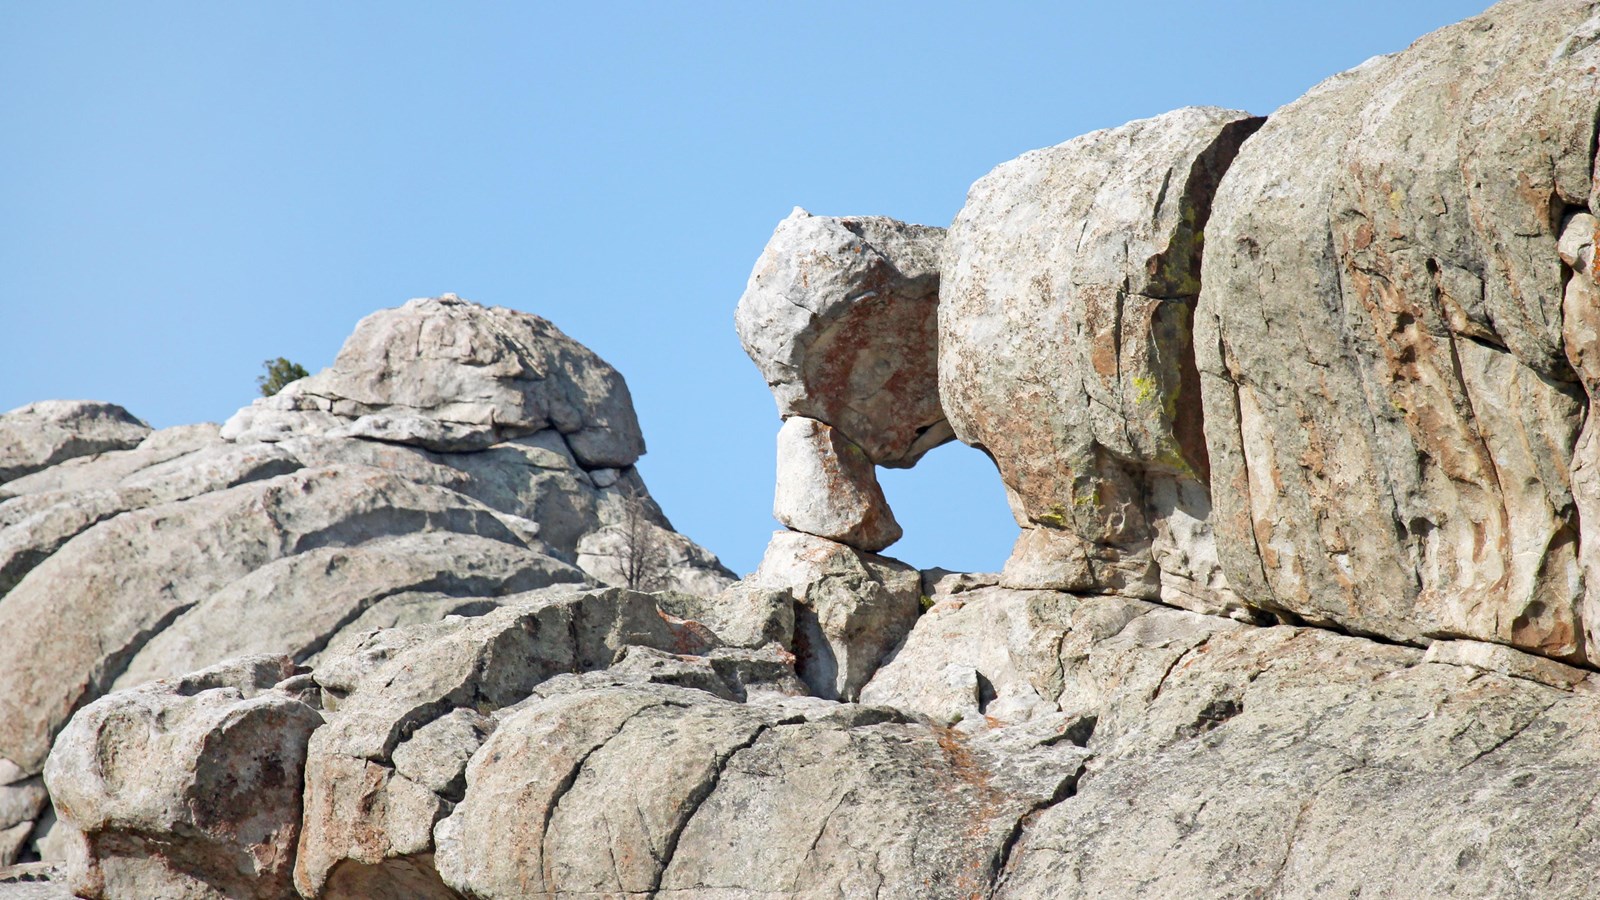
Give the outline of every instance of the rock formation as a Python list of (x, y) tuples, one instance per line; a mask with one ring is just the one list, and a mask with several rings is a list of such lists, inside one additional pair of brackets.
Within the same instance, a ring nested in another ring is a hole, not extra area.
[(316, 662), (323, 651), (374, 629), (492, 610), (510, 596), (561, 585), (576, 589), (616, 582), (616, 556), (648, 542), (656, 587), (715, 594), (734, 580), (713, 556), (673, 531), (632, 467), (644, 445), (619, 373), (541, 318), (446, 296), (376, 313), (361, 323), (333, 366), (241, 411), (225, 427), (197, 426), (155, 431), (108, 404), (40, 403), (2, 417), (9, 476), (0, 489), (0, 676), (0, 865), (47, 836), (34, 827), (48, 811), (39, 777), (53, 741), (67, 719), (106, 692), (182, 675), (240, 656), (283, 655), (298, 663)]
[(953, 436), (940, 404), (937, 381), (937, 319), (943, 230), (879, 217), (819, 217), (797, 208), (777, 229), (756, 264), (734, 316), (740, 340), (772, 389), (783, 424), (778, 433), (774, 517), (792, 531), (776, 534), (749, 585), (789, 590), (796, 601), (796, 663), (801, 677), (820, 698), (853, 700), (880, 660), (910, 628), (918, 612), (920, 578), (909, 566), (877, 555), (903, 534), (876, 480), (876, 466), (906, 467)]
[[(880, 219), (794, 215), (779, 225), (738, 306), (738, 331), (780, 406), (777, 532), (758, 570), (739, 582), (668, 524), (631, 466), (643, 446), (620, 376), (539, 318), (441, 297), (370, 316), (331, 368), (215, 427), (155, 431), (105, 405), (34, 405), (0, 421), (0, 791), (0, 864), (36, 852), (52, 865), (0, 870), (0, 890), (68, 887), (86, 897), (917, 897), (1591, 897), (1600, 867), (1600, 525), (1600, 442), (1590, 418), (1600, 382), (1600, 279), (1595, 273), (1600, 0), (1505, 0), (1484, 14), (1332, 79), (1263, 121), (1220, 108), (1183, 109), (1023, 155), (977, 182), (949, 233)], [(1024, 533), (1001, 574), (921, 572), (880, 554), (900, 533), (876, 483), (876, 465), (905, 466), (954, 435), (994, 459)], [(642, 592), (638, 560), (662, 561)]]
[(1570, 319), (1563, 314), (1563, 287), (1583, 278), (1557, 252), (1563, 225), (1591, 209), (1600, 57), (1590, 3), (1514, 1), (1328, 81), (1280, 111), (1245, 145), (1217, 193), (1206, 246), (1195, 342), (1202, 383), (1218, 545), (1229, 586), (1252, 604), (1296, 619), (1404, 641), (1457, 636), (1502, 643), (1572, 662), (1600, 662), (1591, 634), (1600, 621), (1600, 581), (1587, 572), (1598, 540), (1584, 508), (1594, 491), (1591, 456), (1577, 451), (1590, 404), (1575, 356), (1591, 369), (1583, 334), (1594, 307), (1579, 299)]
[(1210, 612), (1224, 612), (1240, 607), (1221, 574), (1207, 519), (1209, 470), (1191, 337), (1204, 235), (1217, 186), (1242, 143), (1262, 122), (1243, 113), (1217, 109), (1187, 109), (1077, 138), (1004, 164), (976, 183), (951, 228), (945, 252), (939, 319), (939, 394), (959, 438), (988, 452), (1000, 470), (1023, 532), (1002, 576), (1008, 587), (1120, 592)]
[(137, 446), (150, 432), (149, 426), (118, 405), (88, 401), (43, 401), (25, 406), (0, 416), (0, 484), (76, 458)]
[(806, 417), (834, 427), (877, 465), (905, 467), (952, 436), (940, 406), (936, 380), (936, 338), (940, 256), (945, 230), (877, 217), (819, 217), (797, 208), (777, 229), (756, 264), (734, 318), (743, 345), (772, 388), (781, 418)]

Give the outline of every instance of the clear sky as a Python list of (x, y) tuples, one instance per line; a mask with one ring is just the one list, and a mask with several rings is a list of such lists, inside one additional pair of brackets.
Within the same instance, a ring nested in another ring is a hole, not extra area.
[[(651, 450), (640, 469), (676, 526), (744, 573), (756, 565), (770, 533), (776, 407), (733, 332), (732, 311), (771, 228), (797, 204), (819, 214), (877, 214), (946, 226), (978, 176), (1024, 151), (1191, 103), (1270, 112), (1324, 78), (1485, 8), (1488, 0), (1399, 0), (986, 3), (746, 2), (732, 3), (4, 3), (0, 12), (0, 411), (50, 397), (117, 401), (158, 427), (225, 418), (252, 399), (262, 359), (285, 355), (314, 371), (328, 364), (356, 321), (373, 310), (444, 292), (542, 314), (625, 373)], [(993, 467), (977, 452), (955, 443), (883, 481), (907, 536), (888, 552), (921, 566), (994, 571), (1016, 535)]]

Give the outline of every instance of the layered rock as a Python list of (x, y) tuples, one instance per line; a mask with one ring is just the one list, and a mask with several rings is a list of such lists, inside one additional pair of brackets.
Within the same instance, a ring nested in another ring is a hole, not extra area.
[(939, 383), (941, 399), (958, 438), (989, 453), (999, 469), (1023, 532), (1003, 577), (1013, 587), (1116, 591), (1213, 612), (1238, 607), (1218, 567), (1210, 529), (1209, 471), (1191, 337), (1203, 239), (1214, 191), (1241, 144), (1262, 122), (1243, 113), (1212, 108), (1191, 108), (1073, 139), (1004, 164), (974, 184), (946, 239), (939, 311)]
[[(1592, 768), (1600, 762), (1600, 690), (1575, 670), (1501, 646), (1460, 641), (1448, 653), (1384, 644), (1307, 627), (1262, 628), (1128, 598), (994, 587), (945, 592), (863, 693), (876, 706), (756, 691), (719, 673), (717, 638), (695, 624), (660, 615), (650, 596), (614, 590), (512, 603), (486, 616), (374, 632), (278, 686), (270, 702), (327, 720), (307, 744), (298, 724), (251, 740), (257, 751), (283, 737), (306, 745), (304, 809), (294, 867), (301, 895), (315, 897), (1309, 895), (1335, 889), (1405, 896), (1582, 896), (1600, 858), (1600, 814), (1593, 803)], [(233, 741), (193, 743), (248, 704), (208, 675), (112, 694), (76, 719), (62, 740), (77, 749), (122, 745), (100, 719), (121, 711), (170, 708), (164, 746), (200, 747), (179, 766), (122, 766), (116, 796), (73, 780), (94, 760), (51, 762), (50, 783), (93, 801), (62, 802), (68, 827), (115, 818), (82, 810), (175, 808), (137, 799), (187, 796), (198, 777), (259, 772)], [(218, 896), (210, 861), (240, 858), (282, 828), (187, 827), (154, 814), (121, 814), (160, 859), (118, 855), (127, 844), (93, 835), (135, 833), (128, 823), (84, 830), (86, 852), (68, 865), (75, 884), (201, 884), (193, 896)], [(948, 716), (929, 684), (960, 668), (975, 674), (976, 704)], [(235, 893), (284, 897), (281, 855), (257, 852), (279, 880), (261, 877)], [(281, 822), (278, 801), (252, 805), (249, 815)], [(215, 820), (244, 821), (245, 811), (219, 803)]]
[[(411, 306), (419, 320), (371, 327), (485, 365), (487, 372), (444, 372), (472, 396), (441, 403), (361, 382), (401, 363), (367, 348), (229, 426), (228, 435), (172, 435), (12, 480), (0, 516), (1, 566), (16, 584), (0, 602), (0, 677), (24, 689), (0, 704), (0, 855), (29, 840), (51, 789), (75, 887), (108, 895), (371, 897), (598, 897), (1588, 896), (1600, 858), (1600, 687), (1591, 642), (1597, 442), (1588, 419), (1600, 332), (1592, 188), (1600, 2), (1509, 0), (1483, 16), (1328, 82), (1244, 142), (1260, 121), (1218, 109), (1183, 110), (1029, 154), (979, 182), (942, 252), (933, 234), (887, 221), (794, 216), (780, 227), (741, 304), (741, 332), (778, 395), (791, 452), (776, 504), (785, 522), (755, 574), (735, 586), (693, 547), (658, 594), (592, 587), (594, 574), (633, 585), (673, 532), (606, 435), (577, 436), (610, 413), (549, 416), (554, 376), (566, 339), (450, 299)], [(890, 348), (912, 351), (934, 303), (919, 275), (943, 252), (940, 375), (953, 428), (995, 457), (1025, 533), (1002, 575), (920, 572), (868, 551), (888, 534), (872, 466), (912, 462), (938, 431), (911, 427), (929, 369), (882, 367)], [(265, 653), (193, 676), (135, 685), (237, 653)], [(521, 413), (499, 403), (516, 384), (536, 397)]]
[[(1445, 654), (1383, 644), (1311, 628), (1261, 628), (1130, 599), (991, 587), (941, 598), (863, 693), (863, 699), (933, 715), (965, 733), (1025, 731), (1049, 723), (1092, 751), (1073, 794), (1023, 823), (994, 897), (1321, 895), (1330, 892), (1414, 896), (1561, 896), (1585, 891), (1586, 872), (1600, 860), (1600, 819), (1583, 772), (1600, 754), (1600, 695), (1582, 673), (1505, 647), (1461, 640)], [(952, 672), (975, 672), (985, 700), (942, 689)]]
[(59, 816), (71, 825), (72, 889), (80, 898), (199, 897), (282, 898), (292, 892), (291, 869), (301, 818), (301, 788), (308, 737), (324, 722), (317, 710), (273, 686), (295, 675), (293, 662), (284, 656), (241, 659), (179, 679), (116, 693), (84, 708), (55, 746), (45, 773)]
[(54, 737), (69, 717), (107, 691), (176, 676), (244, 654), (279, 654), (306, 663), (377, 628), (485, 613), (530, 591), (622, 583), (615, 561), (645, 543), (655, 548), (646, 571), (653, 587), (715, 595), (734, 581), (716, 558), (673, 530), (630, 464), (643, 449), (625, 387), (616, 372), (538, 317), (441, 298), (379, 313), (364, 321), (330, 370), (297, 383), (284, 400), (264, 401), (241, 412), (227, 428), (192, 426), (156, 432), (103, 404), (35, 404), (3, 425), (17, 446), (57, 448), (32, 454), (39, 461), (80, 455), (6, 482), (0, 504), (0, 724), (0, 866), (39, 846), (50, 815), (39, 776)]
[(305, 828), (301, 838), (294, 880), (305, 896), (451, 896), (435, 874), (433, 826), (462, 799), (464, 766), (497, 726), (493, 713), (527, 699), (540, 684), (557, 674), (607, 668), (622, 659), (630, 646), (703, 653), (716, 642), (703, 628), (664, 617), (647, 595), (615, 590), (505, 607), (485, 616), (376, 632), (333, 658), (314, 676), (327, 706), (334, 712), (330, 726), (315, 733), (308, 751)]
[(114, 450), (122, 450), (138, 445), (150, 432), (151, 428), (119, 405), (91, 401), (40, 401), (0, 415), (0, 485), (68, 460)]
[(792, 594), (798, 671), (818, 697), (853, 699), (882, 658), (907, 631), (917, 612), (917, 574), (897, 561), (875, 556), (903, 535), (877, 481), (876, 466), (907, 467), (952, 436), (940, 404), (937, 383), (937, 315), (943, 230), (877, 217), (819, 217), (797, 208), (775, 231), (754, 268), (734, 318), (743, 346), (769, 383), (784, 422), (778, 434), (774, 517), (791, 530), (775, 534), (759, 570), (745, 582), (754, 591), (783, 590)]
[(1218, 544), (1228, 585), (1251, 603), (1293, 618), (1408, 642), (1459, 635), (1508, 644), (1562, 660), (1597, 662), (1594, 560), (1593, 439), (1579, 433), (1588, 418), (1593, 379), (1590, 274), (1561, 259), (1558, 243), (1566, 220), (1578, 262), (1594, 198), (1595, 109), (1600, 100), (1594, 2), (1506, 0), (1484, 15), (1425, 37), (1407, 50), (1339, 75), (1282, 109), (1246, 144), (1217, 193), (1206, 248), (1196, 333)]
[(380, 311), (362, 320), (329, 369), (297, 382), (241, 411), (224, 426), (224, 437), (273, 441), (283, 435), (327, 433), (416, 445), (439, 451), (481, 450), (503, 441), (551, 429), (560, 433), (585, 468), (630, 466), (644, 451), (644, 444), (623, 378), (600, 358), (540, 317), (498, 307), (482, 307), (449, 294), (440, 297), (414, 300), (397, 309)]

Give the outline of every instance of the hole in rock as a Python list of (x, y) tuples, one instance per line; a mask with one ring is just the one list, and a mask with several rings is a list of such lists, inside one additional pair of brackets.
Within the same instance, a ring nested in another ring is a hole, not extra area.
[(986, 713), (989, 705), (998, 697), (994, 685), (990, 680), (979, 671), (976, 675), (978, 708), (980, 713)]
[(1020, 532), (1010, 512), (995, 464), (981, 451), (954, 441), (930, 451), (911, 469), (878, 469), (877, 475), (888, 502), (905, 535), (883, 553), (923, 569), (938, 567), (954, 571), (999, 572)]

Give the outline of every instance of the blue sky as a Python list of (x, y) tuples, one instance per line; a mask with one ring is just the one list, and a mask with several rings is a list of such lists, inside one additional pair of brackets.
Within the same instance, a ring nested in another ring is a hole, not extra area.
[[(975, 178), (1024, 151), (1188, 104), (1213, 104), (1269, 113), (1323, 78), (1485, 8), (1486, 0), (1162, 3), (949, 3), (8, 3), (0, 11), (0, 411), (48, 397), (118, 401), (158, 427), (226, 417), (253, 397), (262, 359), (285, 355), (315, 370), (328, 364), (356, 321), (372, 310), (443, 292), (541, 314), (598, 352), (627, 376), (651, 450), (640, 468), (674, 523), (742, 573), (754, 567), (769, 536), (776, 407), (733, 333), (732, 311), (771, 228), (797, 204), (820, 214), (878, 214), (945, 226)], [(995, 570), (1016, 536), (994, 469), (978, 452), (953, 444), (883, 481), (907, 536), (888, 552), (921, 566)]]

